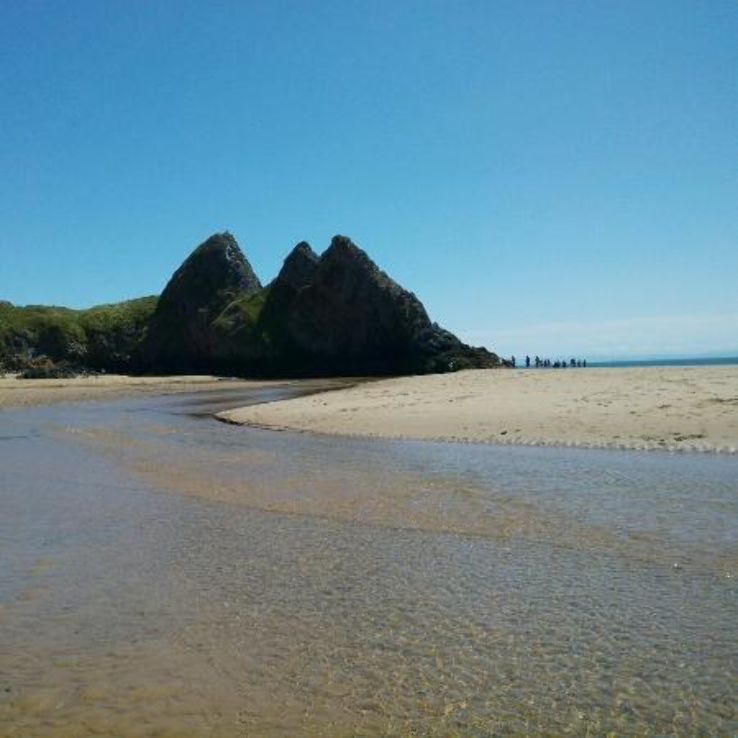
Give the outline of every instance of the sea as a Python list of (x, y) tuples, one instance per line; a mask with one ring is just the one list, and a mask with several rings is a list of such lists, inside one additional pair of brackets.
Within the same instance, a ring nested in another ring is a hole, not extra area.
[(588, 361), (588, 366), (595, 367), (608, 367), (612, 368), (623, 367), (675, 366), (675, 367), (698, 366), (709, 366), (738, 365), (738, 356), (731, 356), (729, 357), (710, 357), (688, 358), (667, 358), (597, 361)]

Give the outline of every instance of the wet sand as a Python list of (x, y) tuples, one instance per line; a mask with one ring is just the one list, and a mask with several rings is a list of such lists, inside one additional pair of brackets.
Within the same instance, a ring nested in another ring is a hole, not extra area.
[(738, 450), (738, 366), (664, 367), (465, 371), (452, 374), (395, 378), (310, 397), (222, 412), (217, 417), (230, 422), (269, 428), (357, 436), (509, 444), (720, 452), (735, 454)]
[(124, 375), (96, 375), (66, 379), (19, 379), (12, 375), (0, 375), (0, 409), (24, 407), (71, 402), (80, 402), (94, 400), (109, 400), (132, 395), (150, 395), (180, 393), (227, 388), (255, 388), (273, 386), (279, 382), (236, 380), (206, 375), (159, 376), (140, 377)]

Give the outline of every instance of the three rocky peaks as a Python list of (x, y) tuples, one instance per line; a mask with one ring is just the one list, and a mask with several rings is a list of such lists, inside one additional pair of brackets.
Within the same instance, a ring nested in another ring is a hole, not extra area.
[(42, 377), (89, 370), (135, 373), (184, 373), (197, 372), (249, 376), (296, 376), (424, 373), (466, 368), (499, 366), (500, 358), (484, 349), (469, 347), (431, 321), (419, 300), (382, 272), (362, 250), (346, 237), (335, 236), (327, 250), (319, 257), (306, 242), (299, 243), (287, 257), (277, 278), (263, 287), (231, 233), (214, 234), (194, 250), (174, 274), (160, 296), (78, 310), (49, 306), (19, 307), (0, 302), (0, 368)]
[(373, 374), (446, 371), (450, 368), (498, 366), (500, 358), (484, 349), (468, 347), (450, 333), (431, 322), (421, 302), (380, 270), (362, 249), (345, 236), (334, 236), (328, 249), (319, 257), (306, 242), (299, 243), (285, 259), (282, 269), (273, 282), (264, 288), (232, 235), (228, 232), (212, 236), (194, 250), (167, 284), (159, 300), (142, 347), (142, 360), (149, 369), (164, 371), (214, 371), (242, 374), (277, 375)]

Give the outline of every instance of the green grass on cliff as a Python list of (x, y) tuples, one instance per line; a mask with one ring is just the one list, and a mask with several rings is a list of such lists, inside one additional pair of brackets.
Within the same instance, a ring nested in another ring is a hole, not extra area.
[(43, 346), (43, 353), (54, 356), (70, 356), (83, 350), (86, 339), (85, 331), (80, 326), (77, 311), (60, 307), (33, 306), (19, 307), (3, 304), (0, 308), (0, 352), (7, 360), (12, 354), (24, 355), (30, 347)]
[(37, 332), (51, 325), (64, 329), (72, 330), (78, 323), (75, 311), (67, 308), (51, 306), (37, 306), (33, 305), (22, 307), (15, 306), (9, 303), (3, 302), (0, 306), (0, 337), (4, 337), (12, 331), (28, 331)]
[(268, 287), (255, 293), (232, 300), (215, 320), (213, 325), (220, 333), (231, 334), (242, 329), (246, 326), (253, 328), (259, 323), (259, 319), (269, 292)]
[(112, 304), (100, 305), (84, 310), (77, 311), (78, 318), (80, 326), (86, 331), (96, 331), (105, 332), (114, 331), (125, 332), (139, 329), (146, 324), (154, 312), (158, 300), (158, 296), (150, 296)]
[(115, 354), (116, 365), (124, 366), (142, 337), (149, 319), (157, 304), (158, 297), (145, 297), (114, 304), (96, 306), (88, 309), (78, 310), (53, 306), (15, 306), (6, 302), (0, 302), (0, 363), (8, 366), (19, 365), (35, 356), (44, 355), (53, 359), (88, 363), (91, 358), (101, 367), (105, 369), (104, 350), (112, 350)]

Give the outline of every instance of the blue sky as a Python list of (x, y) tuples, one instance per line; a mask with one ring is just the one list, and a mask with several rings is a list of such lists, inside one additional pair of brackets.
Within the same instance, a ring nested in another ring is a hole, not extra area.
[(738, 8), (732, 0), (545, 1), (431, 0), (208, 2), (6, 0), (0, 6), (0, 299), (80, 307), (158, 292), (189, 251), (212, 232), (233, 231), (263, 282), (272, 279), (292, 245), (304, 238), (321, 252), (336, 232), (350, 235), (387, 271), (423, 300), (432, 318), (467, 339), (506, 354), (625, 356), (738, 350)]

